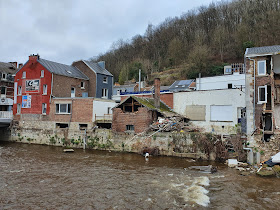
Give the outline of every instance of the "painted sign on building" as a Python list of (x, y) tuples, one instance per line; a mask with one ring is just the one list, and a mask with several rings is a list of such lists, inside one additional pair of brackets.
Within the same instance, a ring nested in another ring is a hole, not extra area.
[(29, 95), (26, 95), (22, 96), (22, 108), (31, 108), (31, 96)]
[(39, 92), (39, 88), (40, 80), (38, 79), (34, 79), (36, 80), (26, 80), (26, 85), (25, 92)]

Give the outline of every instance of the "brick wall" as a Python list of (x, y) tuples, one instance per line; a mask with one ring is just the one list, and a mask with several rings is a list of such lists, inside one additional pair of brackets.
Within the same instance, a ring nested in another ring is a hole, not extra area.
[(2, 87), (2, 86), (7, 88), (6, 91), (6, 98), (10, 98), (13, 99), (14, 89), (14, 84), (13, 82), (1, 81), (0, 82), (0, 87)]
[(119, 108), (114, 108), (113, 113), (113, 115), (112, 130), (116, 132), (125, 132), (126, 130), (126, 125), (134, 125), (135, 133), (139, 133), (142, 132), (148, 128), (149, 126), (153, 121), (153, 112), (144, 107), (140, 108), (139, 108), (137, 112), (131, 113), (133, 112), (125, 112), (125, 113)]
[[(54, 74), (53, 77), (53, 91), (52, 95), (53, 95), (56, 97), (71, 97), (71, 87), (74, 87), (75, 89), (75, 97), (82, 97), (82, 93), (84, 92), (88, 92), (88, 81), (86, 80), (69, 77)], [(81, 82), (83, 81), (85, 85), (85, 87), (83, 90), (81, 87)]]
[(88, 87), (88, 96), (91, 97), (96, 97), (96, 76), (95, 72), (88, 67), (83, 61), (76, 61), (78, 62), (74, 62), (72, 65), (76, 67), (81, 71), (89, 78)]

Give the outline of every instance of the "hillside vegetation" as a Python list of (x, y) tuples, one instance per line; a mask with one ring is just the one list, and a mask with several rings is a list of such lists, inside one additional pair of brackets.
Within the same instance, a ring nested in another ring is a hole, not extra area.
[(217, 75), (223, 73), (223, 67), (226, 63), (239, 62), (243, 62), (245, 47), (275, 45), (280, 44), (280, 0), (238, 0), (229, 2), (213, 3), (208, 6), (202, 6), (198, 9), (189, 11), (180, 17), (168, 18), (158, 26), (148, 25), (144, 35), (136, 35), (129, 40), (120, 40), (114, 43), (109, 51), (99, 56), (96, 60), (102, 60), (106, 61), (106, 67), (121, 84), (125, 81), (138, 77), (138, 70), (140, 67), (150, 81), (156, 76), (160, 76), (164, 78), (164, 84), (169, 85), (176, 79), (196, 78), (199, 72), (204, 76)]

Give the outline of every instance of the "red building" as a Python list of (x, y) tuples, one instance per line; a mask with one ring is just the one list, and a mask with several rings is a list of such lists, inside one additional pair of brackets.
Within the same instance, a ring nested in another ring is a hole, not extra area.
[[(88, 96), (88, 77), (77, 68), (73, 66), (66, 65), (46, 60), (39, 57), (39, 55), (31, 55), (26, 63), (20, 68), (16, 74), (14, 82), (15, 95), (13, 113), (15, 115), (15, 119), (19, 120), (21, 114), (32, 114), (49, 115), (51, 100), (55, 97), (66, 97), (70, 98)], [(59, 112), (66, 113), (69, 111), (70, 107), (64, 106), (57, 106)]]

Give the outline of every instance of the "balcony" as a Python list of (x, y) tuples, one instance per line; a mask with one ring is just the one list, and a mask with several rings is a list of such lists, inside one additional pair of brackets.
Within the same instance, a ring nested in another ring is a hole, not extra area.
[(112, 114), (106, 114), (99, 116), (95, 115), (95, 122), (98, 123), (111, 123), (112, 121)]

